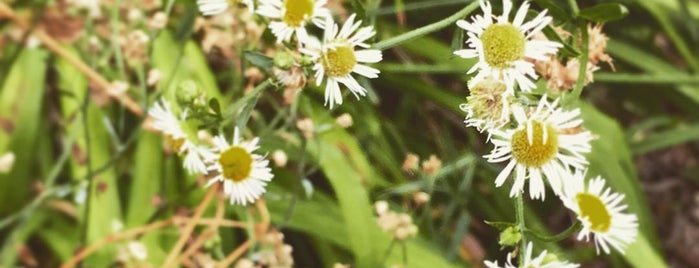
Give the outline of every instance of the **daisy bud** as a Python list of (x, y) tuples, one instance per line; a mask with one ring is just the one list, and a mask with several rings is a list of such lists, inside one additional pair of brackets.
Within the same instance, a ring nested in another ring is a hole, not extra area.
[(403, 171), (404, 171), (411, 174), (416, 170), (418, 169), (419, 165), (419, 158), (420, 157), (415, 154), (411, 153), (407, 154), (402, 166)]
[(203, 95), (202, 91), (194, 81), (190, 80), (187, 80), (180, 83), (176, 92), (176, 97), (178, 104), (183, 107), (187, 107), (193, 104), (197, 98)]
[(273, 59), (274, 66), (278, 67), (285, 70), (291, 68), (295, 62), (294, 56), (291, 54), (285, 51), (281, 51), (277, 53), (276, 54)]
[(437, 173), (441, 167), (442, 163), (441, 160), (434, 155), (430, 155), (430, 158), (427, 160), (422, 162), (422, 168), (423, 172), (427, 175), (433, 175)]
[(149, 71), (147, 75), (147, 85), (152, 87), (156, 86), (159, 81), (160, 81), (162, 77), (162, 73), (157, 69), (154, 68), (154, 69), (149, 70)]
[(285, 152), (281, 150), (275, 150), (272, 155), (272, 159), (276, 166), (279, 167), (284, 167), (287, 163), (288, 158)]
[(413, 194), (413, 201), (419, 206), (429, 202), (430, 198), (430, 195), (424, 192), (417, 192)]
[(379, 201), (378, 200), (375, 204), (375, 210), (378, 215), (381, 215), (387, 212), (389, 206), (387, 202), (383, 200)]
[(143, 243), (135, 241), (129, 241), (127, 245), (130, 255), (139, 260), (145, 260), (147, 257), (147, 248), (145, 247)]
[(344, 128), (347, 128), (353, 125), (353, 120), (351, 115), (347, 113), (344, 113), (337, 118), (336, 121), (337, 124)]
[(511, 226), (502, 231), (500, 234), (499, 244), (503, 246), (513, 246), (517, 244), (521, 240), (522, 236), (518, 229), (515, 227)]
[(314, 136), (314, 126), (313, 121), (309, 118), (304, 118), (306, 119), (301, 119), (297, 121), (297, 128), (302, 132), (303, 136), (307, 139), (312, 139)]
[(0, 156), (0, 173), (9, 173), (11, 170), (14, 164), (15, 160), (15, 155), (13, 152), (9, 152)]
[(160, 12), (157, 12), (152, 16), (148, 22), (148, 27), (152, 30), (160, 30), (164, 28), (167, 24), (168, 19), (167, 15), (163, 12), (159, 11)]

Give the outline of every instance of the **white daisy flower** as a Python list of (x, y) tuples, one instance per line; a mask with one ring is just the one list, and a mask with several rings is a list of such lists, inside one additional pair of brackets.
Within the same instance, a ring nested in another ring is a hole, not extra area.
[(583, 226), (577, 237), (579, 241), (584, 238), (588, 242), (590, 234), (594, 234), (594, 241), (598, 255), (601, 247), (605, 253), (609, 254), (611, 246), (619, 252), (623, 254), (626, 246), (633, 242), (637, 234), (638, 226), (636, 215), (624, 212), (628, 205), (620, 203), (625, 199), (623, 194), (611, 192), (610, 188), (605, 188), (605, 180), (598, 176), (589, 180), (587, 188), (584, 179), (586, 173), (579, 171), (574, 174), (565, 184), (563, 194), (561, 198), (565, 206), (573, 211), (577, 214), (577, 219), (581, 222)]
[(309, 40), (309, 36), (305, 27), (309, 21), (321, 28), (324, 28), (325, 18), (331, 17), (331, 13), (327, 8), (323, 7), (328, 0), (260, 0), (260, 7), (256, 12), (275, 21), (269, 22), (269, 27), (274, 35), (277, 37), (277, 42), (288, 41), (295, 32), (297, 37), (300, 42), (306, 44)]
[(506, 84), (502, 81), (493, 79), (489, 77), (482, 81), (476, 84), (471, 84), (470, 90), (470, 94), (467, 98), (467, 103), (460, 104), (460, 109), (467, 113), (465, 121), (466, 127), (475, 127), (480, 132), (491, 129), (499, 128), (508, 123), (509, 123), (513, 96), (507, 92)]
[[(529, 242), (526, 247), (523, 264), (521, 267), (526, 268), (574, 268), (579, 267), (579, 264), (571, 263), (564, 261), (559, 261), (554, 254), (547, 254), (546, 250), (542, 251), (536, 258), (532, 258), (533, 247), (531, 242)], [(507, 262), (500, 267), (497, 261), (493, 262), (485, 260), (484, 264), (489, 268), (517, 268), (518, 266), (513, 264), (512, 261), (513, 258), (511, 253), (508, 253), (507, 258)]]
[(218, 182), (223, 182), (224, 193), (230, 196), (230, 200), (231, 204), (238, 204), (245, 205), (249, 203), (254, 203), (265, 191), (265, 186), (273, 177), (271, 170), (268, 166), (270, 162), (261, 155), (252, 153), (259, 148), (258, 144), (259, 138), (255, 138), (249, 142), (242, 142), (239, 131), (236, 127), (233, 144), (229, 144), (223, 136), (217, 136), (212, 139), (215, 145), (213, 157), (209, 161), (208, 171), (216, 171), (218, 175), (209, 180), (207, 187)]
[(497, 177), (495, 181), (496, 186), (500, 187), (514, 170), (515, 174), (515, 180), (509, 195), (514, 196), (522, 191), (524, 187), (525, 180), (529, 178), (529, 194), (532, 199), (545, 199), (545, 189), (543, 177), (545, 177), (556, 194), (560, 194), (562, 182), (569, 176), (569, 168), (584, 169), (588, 163), (583, 154), (590, 152), (591, 148), (590, 142), (593, 138), (592, 134), (581, 127), (583, 120), (579, 118), (580, 110), (565, 111), (561, 108), (557, 107), (558, 99), (551, 103), (547, 102), (547, 97), (543, 96), (535, 109), (528, 114), (521, 106), (513, 106), (512, 111), (518, 127), (514, 129), (493, 129), (489, 131), (492, 136), (491, 141), (495, 146), (489, 155), (485, 156), (489, 162), (495, 163), (509, 161), (506, 166)]
[[(208, 16), (209, 15), (214, 15), (222, 13), (228, 9), (230, 0), (197, 0), (197, 4), (200, 12), (204, 15)], [(250, 12), (254, 12), (254, 5), (253, 0), (241, 0), (240, 2), (246, 5), (250, 11)]]
[(529, 6), (529, 2), (525, 1), (520, 7), (511, 23), (509, 19), (509, 14), (512, 9), (512, 2), (508, 0), (503, 0), (503, 14), (499, 16), (493, 16), (490, 2), (481, 0), (480, 5), (485, 15), (474, 15), (471, 22), (463, 20), (457, 21), (456, 25), (467, 31), (467, 40), (468, 48), (455, 51), (454, 54), (464, 58), (478, 58), (478, 62), (469, 70), (468, 74), (478, 71), (472, 82), (477, 83), (486, 77), (491, 76), (505, 81), (509, 89), (513, 90), (515, 83), (519, 85), (521, 90), (528, 92), (535, 87), (533, 80), (537, 78), (532, 60), (548, 61), (550, 56), (555, 54), (562, 45), (556, 42), (540, 40), (532, 40), (533, 36), (541, 31), (552, 19), (543, 11), (530, 21), (524, 22)]
[(207, 174), (206, 166), (203, 159), (208, 155), (208, 151), (204, 148), (197, 145), (189, 139), (182, 126), (186, 119), (186, 112), (183, 113), (179, 119), (173, 112), (169, 104), (166, 100), (162, 99), (156, 103), (149, 109), (148, 113), (153, 119), (151, 126), (164, 134), (167, 140), (179, 154), (184, 156), (183, 166), (191, 174)]
[(331, 110), (335, 104), (342, 105), (342, 96), (339, 85), (341, 83), (348, 87), (355, 97), (365, 96), (367, 91), (357, 81), (351, 74), (356, 73), (369, 78), (376, 78), (381, 71), (359, 63), (375, 63), (382, 60), (382, 54), (380, 50), (370, 49), (355, 51), (356, 46), (368, 49), (369, 45), (364, 42), (374, 36), (375, 32), (372, 26), (361, 27), (361, 21), (353, 22), (357, 14), (352, 14), (340, 29), (328, 16), (322, 44), (312, 39), (301, 52), (311, 56), (312, 60), (316, 62), (314, 66), (316, 85), (320, 86), (323, 80), (327, 76), (325, 95), (325, 106), (329, 103)]

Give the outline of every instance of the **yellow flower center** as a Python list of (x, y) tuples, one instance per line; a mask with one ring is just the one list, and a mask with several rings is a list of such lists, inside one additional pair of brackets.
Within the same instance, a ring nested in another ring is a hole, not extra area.
[(288, 25), (292, 27), (297, 27), (302, 26), (302, 23), (309, 17), (313, 16), (314, 5), (313, 0), (284, 0), (284, 6), (285, 10), (282, 20)]
[(327, 75), (331, 77), (341, 77), (346, 75), (350, 73), (353, 69), (357, 62), (354, 52), (354, 50), (348, 42), (344, 44), (337, 45), (331, 49), (327, 49), (323, 54), (321, 60), (324, 70)]
[(485, 29), (480, 38), (483, 46), (485, 61), (490, 65), (499, 68), (506, 68), (511, 66), (513, 62), (522, 59), (524, 56), (526, 39), (523, 33), (518, 28), (511, 24), (507, 23), (508, 24), (492, 24)]
[(602, 233), (608, 231), (611, 225), (611, 216), (606, 207), (604, 203), (597, 196), (587, 193), (578, 193), (576, 196), (576, 200), (580, 209), (580, 216), (587, 218), (591, 224), (591, 230)]
[(532, 139), (531, 144), (529, 141), (527, 132), (528, 130), (528, 126), (514, 133), (511, 140), (512, 154), (515, 159), (519, 163), (529, 167), (539, 167), (552, 160), (558, 151), (558, 133), (549, 125), (545, 125), (542, 123), (534, 120), (531, 125)]
[(234, 146), (222, 152), (218, 161), (222, 168), (222, 171), (224, 178), (231, 180), (235, 182), (239, 182), (249, 177), (252, 169), (252, 165), (253, 159), (251, 154), (247, 152), (244, 148), (238, 146)]

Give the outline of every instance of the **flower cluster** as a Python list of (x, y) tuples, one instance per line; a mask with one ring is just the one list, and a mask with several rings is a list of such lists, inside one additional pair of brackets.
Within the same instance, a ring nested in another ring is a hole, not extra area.
[[(305, 78), (298, 67), (298, 62), (309, 62), (314, 74), (316, 87), (325, 83), (325, 105), (332, 108), (343, 103), (343, 95), (340, 89), (340, 84), (344, 85), (357, 99), (367, 95), (367, 90), (352, 74), (356, 74), (369, 78), (377, 78), (380, 71), (364, 64), (369, 63), (375, 63), (382, 60), (382, 54), (380, 50), (370, 49), (366, 42), (373, 37), (376, 33), (372, 26), (362, 27), (362, 20), (356, 20), (356, 14), (350, 15), (341, 27), (335, 22), (329, 9), (325, 7), (327, 0), (261, 0), (259, 7), (254, 7), (252, 1), (243, 1), (253, 13), (261, 16), (268, 21), (268, 28), (275, 37), (278, 44), (283, 44), (289, 49), (302, 55), (293, 55), (290, 60), (295, 63), (285, 64), (282, 69), (276, 68), (274, 72), (278, 79), (285, 87), (295, 89), (294, 85), (305, 85)], [(224, 12), (228, 6), (228, 0), (198, 0), (198, 4), (201, 12), (207, 16)], [(321, 38), (313, 36), (307, 28), (312, 25), (324, 31)]]
[(264, 156), (253, 153), (258, 149), (258, 137), (246, 142), (242, 140), (237, 127), (231, 144), (223, 135), (218, 135), (210, 139), (210, 143), (206, 144), (199, 136), (207, 136), (196, 132), (196, 126), (192, 121), (197, 118), (190, 119), (186, 116), (189, 110), (185, 109), (178, 114), (164, 98), (149, 110), (149, 114), (152, 118), (150, 126), (164, 135), (166, 140), (175, 152), (184, 157), (183, 166), (192, 174), (211, 175), (207, 187), (215, 183), (222, 183), (224, 193), (230, 197), (231, 204), (239, 204), (244, 205), (255, 202), (265, 191), (265, 186), (273, 177), (268, 161)]
[[(623, 211), (628, 207), (622, 204), (624, 196), (605, 187), (605, 180), (598, 176), (585, 183), (588, 163), (586, 156), (592, 149), (593, 134), (584, 128), (580, 109), (569, 109), (560, 103), (560, 98), (550, 99), (546, 94), (535, 96), (537, 74), (534, 65), (554, 59), (561, 44), (540, 38), (535, 38), (552, 20), (544, 10), (527, 21), (529, 5), (526, 1), (518, 8), (513, 20), (509, 19), (513, 5), (510, 0), (503, 0), (503, 14), (493, 15), (491, 3), (482, 0), (479, 5), (485, 14), (473, 16), (470, 21), (460, 20), (456, 24), (467, 32), (467, 48), (455, 51), (456, 55), (466, 58), (477, 58), (477, 63), (467, 72), (475, 76), (467, 83), (472, 93), (461, 107), (467, 114), (465, 124), (488, 134), (488, 140), (494, 147), (490, 153), (484, 156), (490, 163), (505, 163), (504, 167), (494, 180), (496, 187), (502, 187), (510, 176), (514, 177), (509, 196), (523, 195), (527, 183), (530, 198), (544, 200), (548, 185), (554, 194), (560, 198), (565, 206), (577, 214), (577, 218), (583, 225), (577, 239), (588, 239), (592, 234), (597, 249), (609, 253), (611, 248), (623, 253), (626, 246), (635, 240), (638, 225), (636, 216)], [(577, 265), (562, 263), (544, 263), (546, 252), (532, 259), (531, 254), (532, 249), (529, 243), (524, 256), (525, 267), (577, 267)], [(496, 262), (486, 262), (487, 267), (499, 267)], [(610, 58), (600, 50), (599, 55), (605, 55), (604, 61), (611, 62)], [(513, 267), (508, 256), (508, 262), (504, 267)]]
[(391, 234), (396, 240), (405, 240), (416, 236), (418, 232), (418, 227), (414, 224), (410, 215), (403, 213), (399, 213), (389, 210), (389, 204), (385, 201), (377, 201), (375, 205), (376, 212), (378, 215), (377, 221), (382, 230)]

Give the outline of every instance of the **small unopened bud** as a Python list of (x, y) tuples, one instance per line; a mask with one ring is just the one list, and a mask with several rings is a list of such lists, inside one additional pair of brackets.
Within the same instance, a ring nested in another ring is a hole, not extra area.
[(148, 27), (153, 30), (159, 30), (164, 28), (167, 24), (168, 19), (166, 14), (165, 13), (160, 11), (160, 12), (155, 13), (148, 22)]
[(0, 173), (9, 173), (11, 170), (14, 164), (15, 160), (15, 155), (13, 152), (9, 152), (0, 156)]
[(180, 83), (176, 92), (176, 99), (179, 105), (186, 107), (194, 103), (194, 101), (202, 95), (202, 92), (198, 86), (193, 80), (187, 80)]
[(408, 230), (405, 228), (396, 228), (394, 235), (396, 239), (403, 240), (408, 237)]
[(296, 125), (297, 127), (302, 133), (306, 139), (312, 139), (314, 136), (314, 126), (313, 121), (309, 118), (304, 118), (306, 119), (302, 119), (298, 120)]
[(347, 128), (353, 125), (353, 120), (351, 115), (347, 113), (345, 113), (336, 118), (336, 123), (339, 125), (344, 128)]
[(377, 201), (375, 204), (375, 209), (377, 214), (380, 215), (381, 215), (387, 212), (388, 210), (389, 205), (388, 205), (387, 201), (380, 200), (382, 201)]
[(234, 267), (235, 268), (255, 268), (255, 263), (249, 259), (243, 258), (238, 261)]
[(288, 69), (292, 67), (295, 61), (293, 55), (289, 53), (284, 51), (280, 51), (273, 57), (274, 66), (278, 67), (282, 69)]
[(112, 82), (107, 90), (109, 95), (114, 96), (121, 96), (126, 93), (129, 87), (128, 83), (124, 81), (116, 81)]
[(197, 138), (201, 141), (208, 144), (214, 144), (213, 142), (213, 138), (209, 132), (205, 130), (199, 130), (197, 133)]
[(415, 154), (411, 153), (407, 154), (402, 166), (403, 171), (407, 172), (412, 174), (414, 171), (418, 169), (419, 165), (419, 158), (420, 157)]
[(141, 19), (142, 17), (142, 13), (139, 9), (133, 8), (129, 10), (127, 14), (127, 17), (130, 22), (135, 22)]
[(430, 195), (424, 192), (417, 192), (413, 194), (413, 201), (418, 205), (422, 205), (430, 201)]
[(434, 155), (430, 155), (430, 158), (422, 163), (422, 168), (423, 172), (427, 175), (432, 175), (437, 173), (441, 167), (442, 163), (441, 160)]
[(500, 245), (505, 246), (513, 246), (520, 242), (520, 241), (522, 237), (521, 233), (518, 231), (516, 227), (511, 227), (507, 228), (500, 233), (500, 239), (499, 241)]
[(162, 73), (157, 69), (154, 68), (154, 69), (149, 70), (149, 71), (147, 75), (147, 85), (152, 87), (156, 86), (159, 81), (160, 81), (162, 77)]
[(147, 250), (143, 243), (135, 241), (130, 241), (127, 245), (130, 255), (139, 260), (145, 260), (147, 257)]
[(286, 166), (288, 159), (288, 158), (285, 152), (281, 150), (275, 150), (272, 155), (272, 159), (276, 166), (278, 167), (282, 167)]

